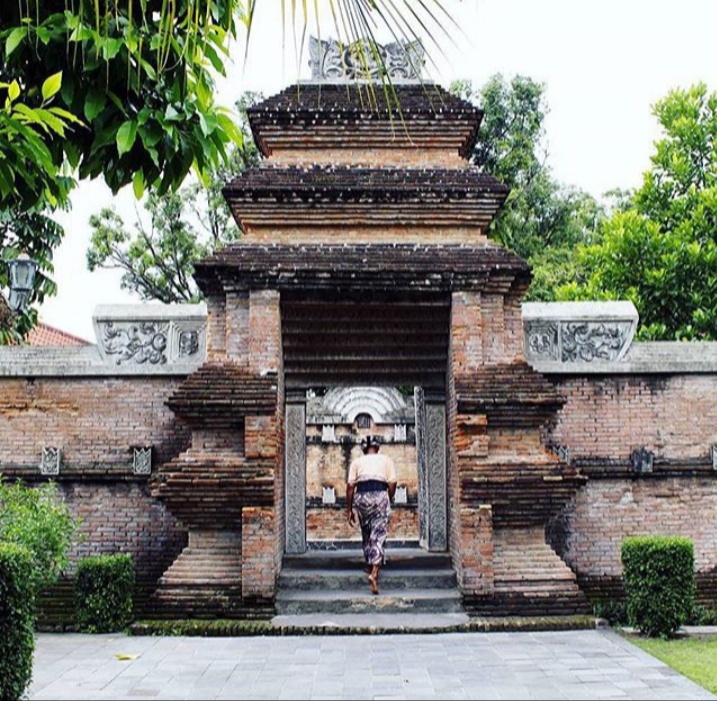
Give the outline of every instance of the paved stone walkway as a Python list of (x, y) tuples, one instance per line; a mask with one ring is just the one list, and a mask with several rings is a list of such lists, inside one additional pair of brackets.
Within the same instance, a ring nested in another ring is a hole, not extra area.
[[(406, 634), (374, 636), (321, 636), (216, 638), (128, 637), (120, 635), (40, 634), (38, 639), (31, 699), (260, 699), (706, 699), (715, 697), (609, 630), (559, 632)], [(116, 659), (118, 654), (138, 657), (126, 660)]]

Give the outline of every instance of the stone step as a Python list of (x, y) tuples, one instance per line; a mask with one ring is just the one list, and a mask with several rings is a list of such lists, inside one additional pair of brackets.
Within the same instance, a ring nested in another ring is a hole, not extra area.
[[(351, 569), (362, 568), (364, 564), (363, 554), (360, 549), (351, 549), (347, 549), (324, 551), (314, 550), (298, 555), (284, 555), (282, 569)], [(419, 548), (394, 548), (386, 550), (386, 562), (381, 571), (413, 569), (443, 569), (452, 567), (450, 553), (432, 553)]]
[[(279, 577), (279, 590), (334, 590), (359, 589), (367, 584), (366, 573), (361, 569), (354, 568), (348, 569), (283, 569)], [(381, 569), (380, 578), (384, 585), (392, 589), (456, 589), (456, 574), (451, 568), (409, 569), (392, 569), (386, 567)]]
[(371, 594), (368, 588), (338, 591), (279, 591), (276, 598), (276, 615), (298, 615), (339, 613), (346, 614), (377, 613), (459, 613), (463, 611), (460, 593), (456, 590), (428, 589), (397, 589), (383, 588), (380, 583), (381, 590), (378, 595)]
[(556, 567), (550, 570), (536, 570), (508, 571), (498, 568), (495, 569), (495, 579), (500, 579), (501, 582), (530, 582), (544, 580), (557, 581), (568, 581), (573, 582), (577, 581), (574, 573), (570, 569), (566, 570)]

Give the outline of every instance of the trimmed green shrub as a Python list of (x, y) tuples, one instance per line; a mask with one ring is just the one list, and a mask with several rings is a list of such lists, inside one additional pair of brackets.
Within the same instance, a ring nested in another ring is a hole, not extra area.
[(133, 605), (133, 592), (135, 580), (134, 565), (131, 557), (128, 553), (87, 557), (79, 560), (75, 581), (75, 597), (77, 622), (79, 630), (90, 633), (98, 633), (115, 632), (123, 629), (130, 621)]
[(638, 536), (624, 539), (621, 553), (629, 623), (643, 633), (651, 637), (670, 637), (686, 622), (694, 609), (695, 595), (694, 550), (692, 541), (688, 538), (663, 536)]
[(16, 701), (23, 696), (31, 681), (33, 668), (35, 608), (35, 593), (32, 575), (33, 565), (32, 555), (27, 549), (15, 544), (0, 542), (0, 700)]

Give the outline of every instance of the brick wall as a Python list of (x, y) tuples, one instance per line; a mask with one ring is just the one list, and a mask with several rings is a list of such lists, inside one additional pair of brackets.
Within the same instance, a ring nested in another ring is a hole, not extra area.
[(355, 219), (331, 225), (327, 224), (319, 228), (315, 226), (266, 226), (247, 221), (243, 222), (246, 233), (243, 239), (247, 244), (268, 244), (325, 243), (342, 244), (348, 241), (355, 243), (396, 243), (445, 244), (459, 244), (482, 245), (489, 242), (483, 230), (477, 226), (463, 227), (449, 226), (438, 226), (424, 227), (420, 226), (402, 227), (388, 226), (384, 224), (378, 225)]
[[(665, 534), (686, 536), (694, 541), (699, 597), (713, 606), (717, 601), (717, 473), (711, 466), (710, 445), (717, 443), (717, 375), (703, 374), (672, 375), (557, 376), (552, 378), (567, 402), (544, 431), (545, 441), (568, 447), (572, 459), (590, 479), (565, 510), (551, 522), (548, 531), (551, 542), (576, 572), (586, 592), (594, 597), (612, 596), (621, 592), (620, 548), (623, 537), (640, 534)], [(634, 474), (630, 461), (632, 451), (643, 446), (654, 453), (653, 473), (644, 475)]]
[(708, 463), (711, 445), (717, 442), (717, 374), (686, 374), (682, 375), (633, 375), (557, 377), (553, 379), (567, 403), (544, 433), (548, 442), (568, 446), (574, 459), (591, 459), (600, 458), (628, 461), (631, 451), (642, 446), (654, 452), (656, 460), (701, 460)]
[(59, 447), (62, 451), (62, 469), (132, 471), (133, 446), (153, 446), (153, 463), (161, 463), (179, 454), (189, 444), (189, 433), (163, 403), (183, 378), (166, 377), (39, 377), (34, 379), (0, 377), (0, 470), (17, 469), (37, 473), (43, 447)]
[(63, 451), (60, 475), (55, 479), (74, 516), (81, 519), (81, 525), (71, 552), (73, 563), (78, 557), (126, 551), (134, 556), (138, 579), (145, 582), (155, 581), (183, 547), (187, 535), (161, 502), (151, 497), (148, 479), (133, 476), (133, 446), (153, 446), (153, 473), (161, 463), (174, 457), (189, 445), (190, 435), (163, 403), (183, 378), (133, 376), (129, 377), (40, 377), (32, 379), (0, 377), (0, 474), (21, 477), (30, 483), (39, 479), (39, 465), (43, 446), (59, 447)]
[(678, 535), (691, 538), (694, 544), (699, 598), (713, 604), (717, 603), (717, 486), (717, 478), (691, 477), (644, 477), (636, 479), (592, 479), (577, 495), (573, 501), (551, 526), (562, 556), (576, 573), (587, 592), (595, 597), (611, 596), (619, 590), (622, 575), (621, 544), (625, 537), (645, 534)]
[(80, 525), (70, 554), (74, 564), (81, 557), (121, 552), (133, 555), (138, 581), (154, 583), (179, 553), (186, 543), (186, 534), (164, 505), (151, 497), (146, 483), (118, 483), (102, 484), (74, 481), (60, 484), (60, 489), (75, 518), (80, 519)]
[(425, 168), (429, 167), (456, 168), (466, 168), (467, 161), (455, 151), (450, 151), (441, 144), (441, 148), (415, 148), (365, 149), (319, 149), (303, 148), (299, 150), (274, 148), (268, 161), (274, 166), (304, 166), (308, 163), (330, 165), (360, 165), (374, 167), (379, 164), (394, 166), (399, 164), (403, 167)]

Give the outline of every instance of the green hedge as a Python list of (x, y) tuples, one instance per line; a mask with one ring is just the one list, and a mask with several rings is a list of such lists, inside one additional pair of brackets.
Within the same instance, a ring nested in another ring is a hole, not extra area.
[(695, 595), (694, 550), (692, 542), (689, 538), (661, 536), (638, 536), (623, 540), (621, 553), (629, 624), (651, 637), (670, 637), (686, 622), (694, 609)]
[(134, 567), (131, 556), (127, 554), (117, 554), (82, 558), (78, 563), (75, 581), (75, 597), (77, 624), (80, 631), (91, 633), (115, 632), (123, 629), (130, 622), (133, 606), (133, 592), (135, 580)]
[(11, 701), (15, 701), (23, 696), (31, 681), (33, 668), (35, 608), (33, 578), (32, 574), (33, 562), (31, 553), (23, 547), (13, 544), (0, 542), (0, 699)]

